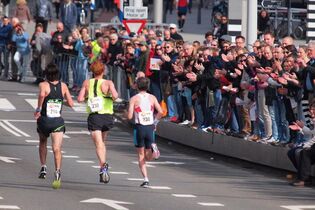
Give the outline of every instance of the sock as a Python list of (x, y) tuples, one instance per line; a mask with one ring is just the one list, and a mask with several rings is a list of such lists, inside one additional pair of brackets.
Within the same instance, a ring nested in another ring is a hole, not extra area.
[(181, 18), (180, 20), (179, 18), (178, 23), (179, 28), (181, 28)]
[(149, 182), (149, 181), (148, 177), (145, 177), (144, 180), (144, 182)]
[(47, 165), (43, 165), (40, 167), (44, 167), (47, 168)]
[(183, 28), (185, 23), (185, 19), (182, 19), (182, 27), (180, 28)]

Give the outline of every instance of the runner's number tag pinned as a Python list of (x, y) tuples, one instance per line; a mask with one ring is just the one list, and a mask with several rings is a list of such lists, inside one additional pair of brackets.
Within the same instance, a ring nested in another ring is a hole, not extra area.
[(139, 115), (139, 123), (142, 125), (152, 125), (154, 122), (152, 111), (148, 111), (144, 112), (140, 112)]
[(47, 109), (46, 111), (47, 117), (54, 118), (62, 116), (59, 114), (61, 113), (62, 101), (58, 100), (49, 100), (47, 103)]
[(91, 110), (91, 112), (97, 112), (102, 110), (103, 108), (103, 102), (102, 97), (96, 96), (98, 97), (94, 97), (88, 100), (88, 105)]

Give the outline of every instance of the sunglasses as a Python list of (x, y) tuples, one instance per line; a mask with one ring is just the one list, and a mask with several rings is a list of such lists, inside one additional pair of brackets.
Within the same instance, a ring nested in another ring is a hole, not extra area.
[(284, 51), (284, 54), (289, 54), (291, 52), (287, 51)]
[(169, 49), (171, 47), (169, 46), (165, 46), (164, 49)]

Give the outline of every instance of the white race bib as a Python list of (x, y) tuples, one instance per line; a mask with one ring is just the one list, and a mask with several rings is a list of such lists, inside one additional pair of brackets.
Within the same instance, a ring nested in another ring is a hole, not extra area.
[(103, 101), (102, 97), (96, 96), (98, 97), (94, 97), (88, 100), (88, 105), (92, 113), (93, 112), (97, 112), (102, 110), (103, 108)]
[(46, 111), (47, 117), (54, 118), (62, 116), (60, 114), (62, 106), (62, 101), (58, 100), (48, 100), (47, 104), (47, 108)]
[(151, 111), (146, 111), (148, 112), (140, 112), (139, 115), (139, 123), (142, 125), (152, 125), (154, 122), (153, 115)]

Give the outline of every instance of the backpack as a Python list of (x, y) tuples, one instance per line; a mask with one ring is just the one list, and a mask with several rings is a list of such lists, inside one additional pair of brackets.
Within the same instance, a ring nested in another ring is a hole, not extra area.
[(39, 17), (43, 18), (48, 17), (48, 5), (47, 1), (44, 1), (40, 0), (39, 3), (40, 3), (38, 11), (38, 17)]

